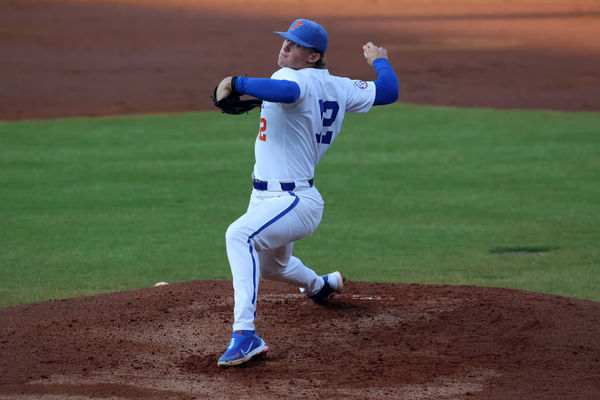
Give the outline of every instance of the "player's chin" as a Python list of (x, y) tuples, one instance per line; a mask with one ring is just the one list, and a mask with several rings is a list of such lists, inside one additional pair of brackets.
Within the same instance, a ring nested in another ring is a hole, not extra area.
[(279, 54), (278, 61), (278, 66), (282, 68), (287, 67), (288, 65), (287, 59), (284, 56), (280, 55)]

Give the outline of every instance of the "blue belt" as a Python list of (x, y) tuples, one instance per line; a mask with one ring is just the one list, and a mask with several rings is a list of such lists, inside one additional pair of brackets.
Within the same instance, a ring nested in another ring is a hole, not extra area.
[[(254, 189), (264, 191), (268, 190), (268, 183), (269, 182), (256, 179), (253, 179), (253, 185)], [(284, 191), (293, 191), (296, 187), (295, 183), (293, 182), (280, 182), (281, 190)], [(314, 181), (313, 177), (312, 178), (308, 180), (309, 187), (313, 187)]]

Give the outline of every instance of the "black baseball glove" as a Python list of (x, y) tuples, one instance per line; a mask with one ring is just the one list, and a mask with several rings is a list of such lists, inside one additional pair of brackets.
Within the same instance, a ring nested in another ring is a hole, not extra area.
[(237, 77), (233, 77), (232, 80), (232, 85), (233, 91), (229, 96), (220, 100), (216, 99), (218, 84), (213, 91), (212, 95), (212, 99), (215, 106), (221, 109), (222, 113), (237, 115), (245, 113), (261, 105), (263, 101), (255, 98), (242, 100), (239, 93), (235, 91), (235, 81)]

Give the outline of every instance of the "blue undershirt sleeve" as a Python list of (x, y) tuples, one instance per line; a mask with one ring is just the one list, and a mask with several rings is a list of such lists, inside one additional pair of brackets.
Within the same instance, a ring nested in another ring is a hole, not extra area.
[(399, 96), (399, 85), (398, 80), (394, 71), (386, 58), (379, 58), (373, 61), (373, 67), (377, 73), (377, 80), (374, 82), (376, 87), (376, 93), (374, 105), (381, 105), (390, 104), (396, 101)]
[(266, 101), (284, 103), (294, 103), (300, 96), (300, 87), (296, 82), (287, 80), (282, 80), (262, 78), (237, 77), (235, 83), (235, 91), (241, 94), (247, 94)]

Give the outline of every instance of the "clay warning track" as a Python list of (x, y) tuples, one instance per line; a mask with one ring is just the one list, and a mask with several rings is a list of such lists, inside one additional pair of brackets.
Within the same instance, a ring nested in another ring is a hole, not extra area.
[(336, 296), (326, 308), (311, 303), (293, 287), (271, 282), (261, 282), (258, 310), (257, 330), (270, 347), (269, 351), (239, 368), (220, 369), (216, 364), (229, 339), (233, 306), (231, 281), (197, 281), (132, 291), (0, 309), (0, 399), (56, 398), (179, 399), (221, 398), (442, 399), (547, 399), (551, 398), (592, 399), (600, 395), (600, 303), (508, 289), (348, 282), (343, 293)]

